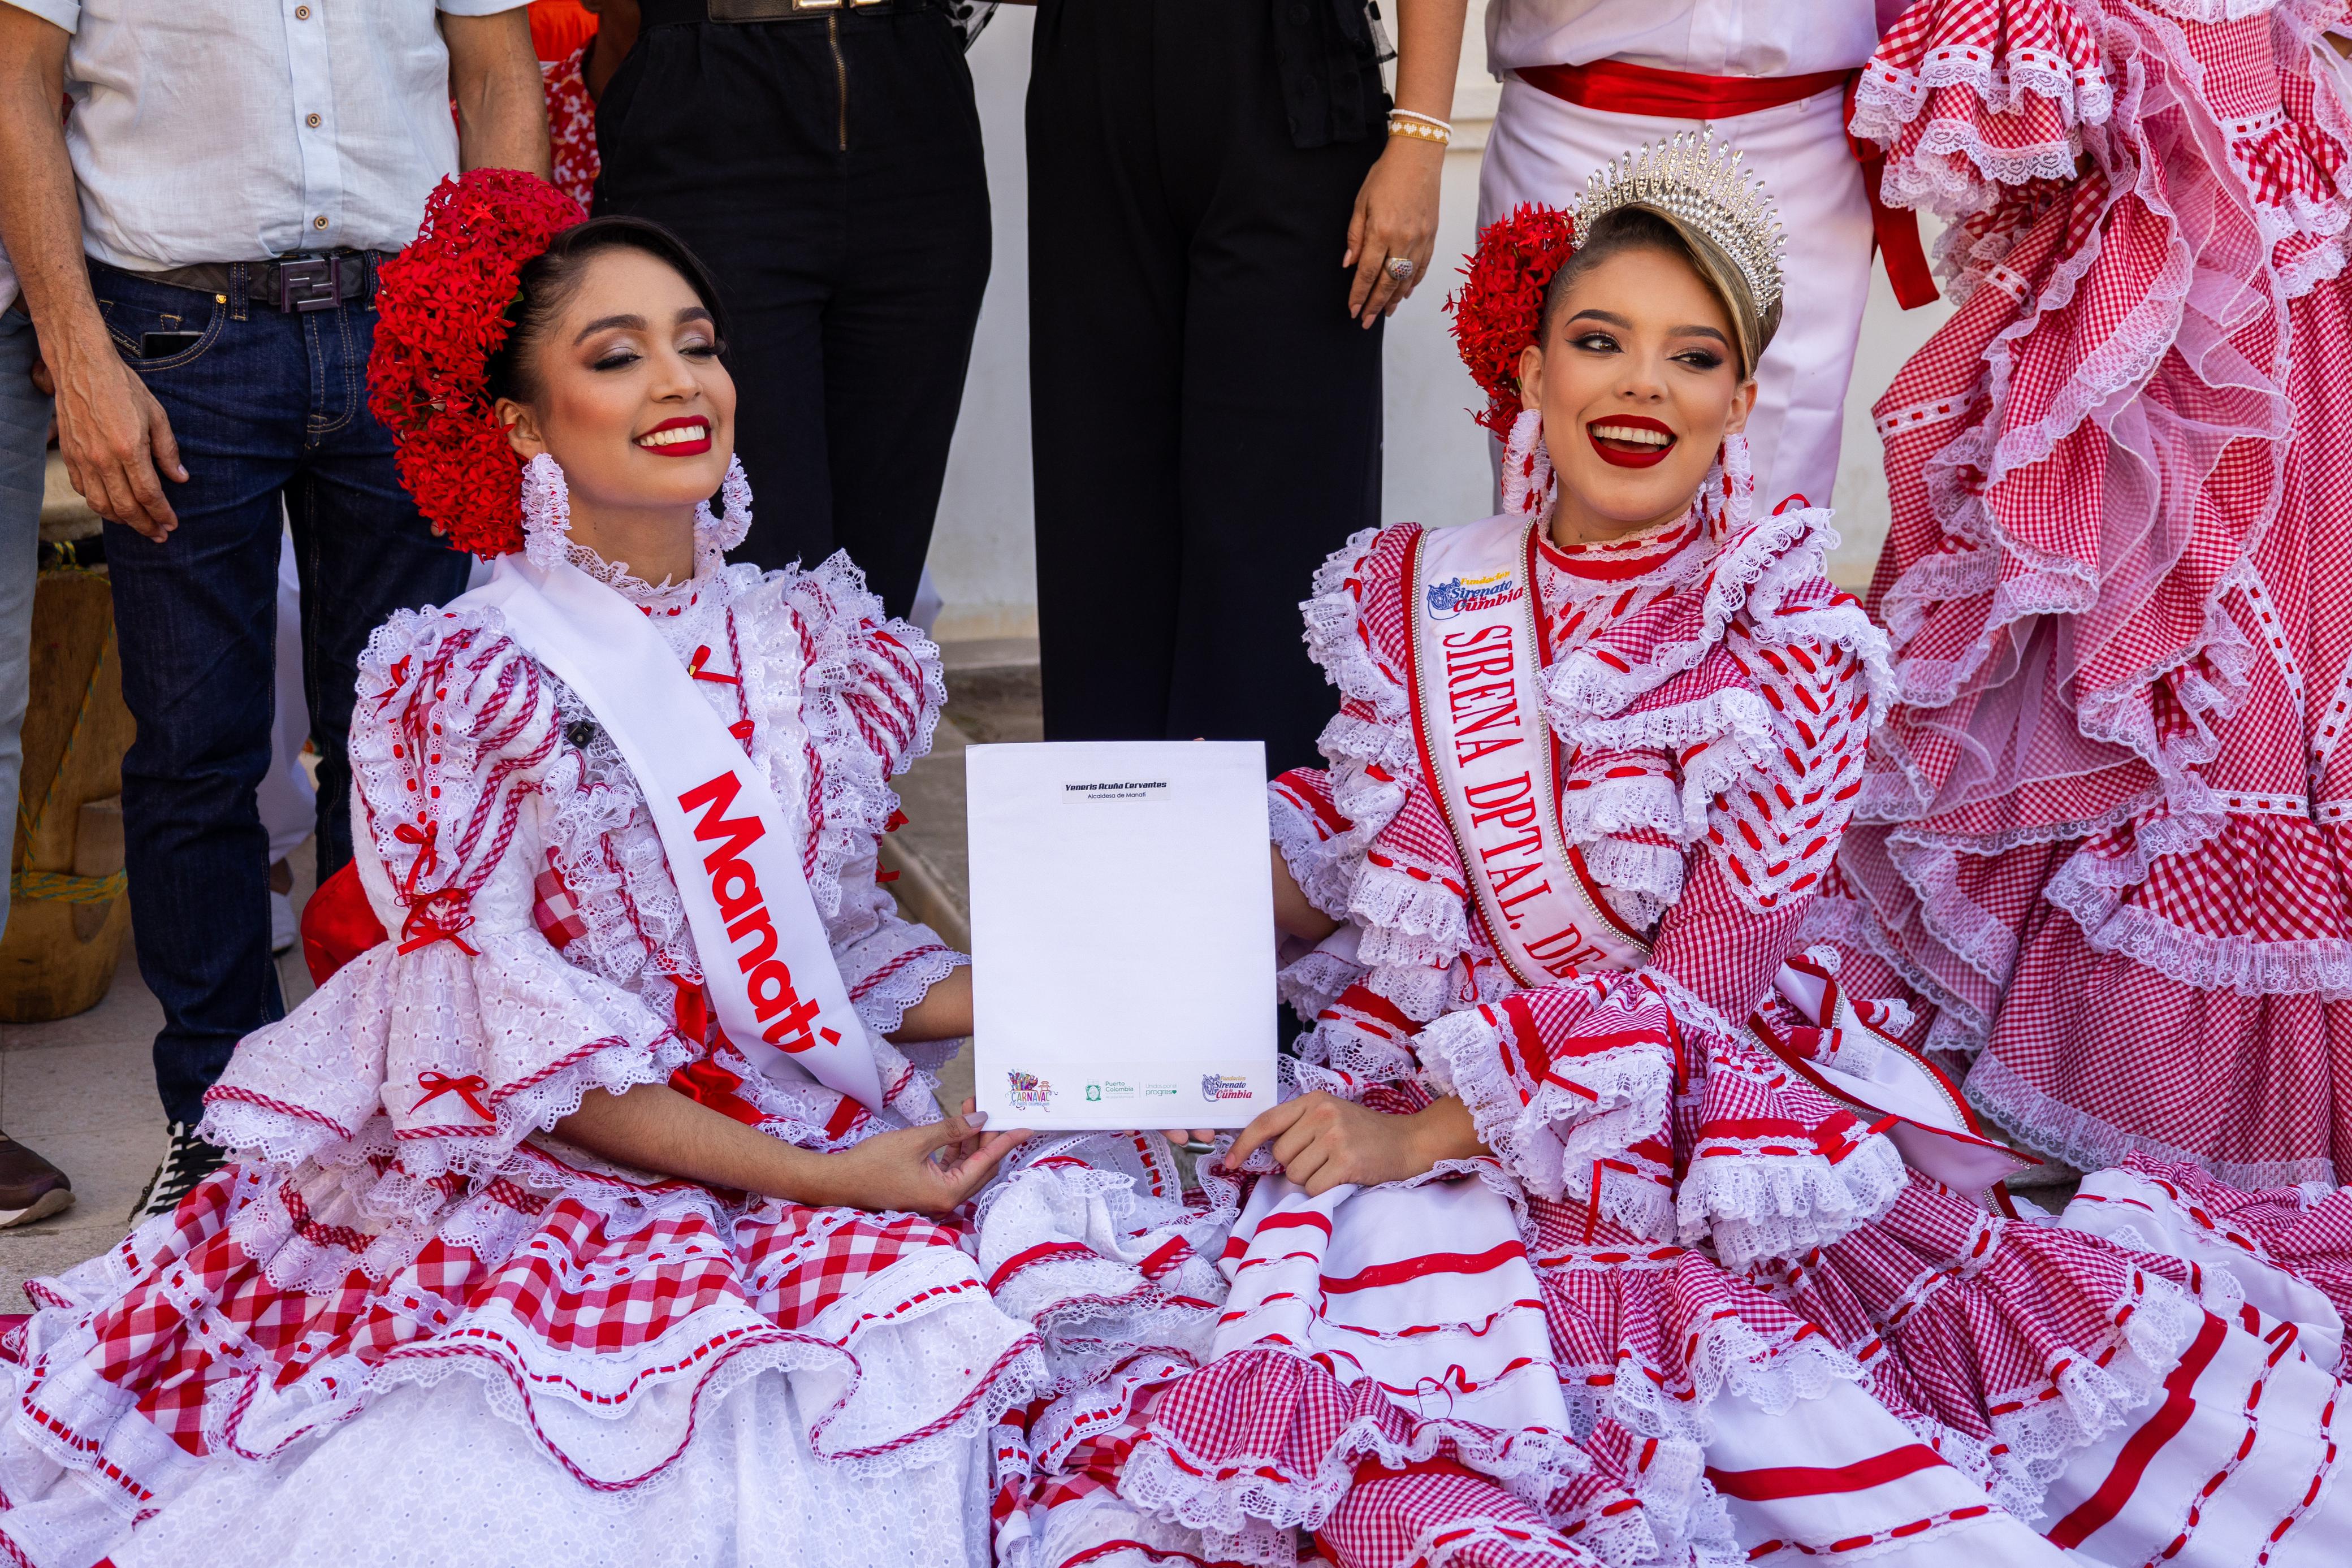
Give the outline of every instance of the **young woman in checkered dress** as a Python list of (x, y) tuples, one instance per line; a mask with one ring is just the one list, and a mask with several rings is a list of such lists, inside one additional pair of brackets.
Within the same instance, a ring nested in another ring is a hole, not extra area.
[[(998, 1555), (1011, 1568), (1292, 1561), (1302, 1541), (1343, 1564), (2321, 1563), (2339, 1558), (2352, 1508), (2337, 1468), (2339, 1302), (2352, 1304), (2352, 1197), (2236, 1193), (2189, 1170), (2148, 1165), (2099, 1174), (2060, 1218), (1926, 1174), (2010, 1156), (1949, 1101), (1874, 1106), (1873, 1084), (1937, 1082), (1897, 1041), (1901, 1008), (1843, 998), (1835, 952), (1801, 944), (1858, 796), (1865, 737), (1895, 693), (1885, 636), (1824, 576), (1825, 512), (1758, 515), (1740, 429), (1775, 312), (1734, 246), (1748, 221), (1683, 195), (1673, 173), (1577, 220), (1528, 208), (1486, 233), (1455, 310), (1465, 350), (1509, 438), (1504, 516), (1458, 532), (1513, 541), (1525, 563), (1454, 577), (1423, 563), (1460, 546), (1408, 524), (1360, 537), (1330, 559), (1305, 606), (1308, 645), (1341, 694), (1320, 768), (1284, 775), (1271, 792), (1285, 994), (1311, 1023), (1288, 1067), (1296, 1093), (1205, 1160), (1191, 1191), (1155, 1134), (1038, 1139), (982, 1199), (981, 1251), (999, 1302), (1046, 1339), (1052, 1396), (1008, 1418), (1001, 1440)], [(1612, 930), (1531, 985), (1521, 978), (1538, 889), (1517, 834), (1550, 831), (1508, 788), (1444, 781), (1528, 724), (1508, 660), (1461, 662), (1445, 649), (1495, 647), (1494, 623), (1446, 620), (1529, 588), (1563, 855), (1540, 869), (1577, 879)], [(1699, 158), (1715, 197), (1737, 183)]]
[[(927, 748), (943, 695), (936, 649), (882, 611), (845, 558), (783, 572), (723, 563), (749, 497), (730, 481), (726, 519), (696, 509), (727, 475), (733, 405), (708, 280), (672, 237), (631, 219), (577, 225), (578, 209), (527, 175), (480, 172), (436, 194), (424, 237), (385, 278), (376, 392), (403, 385), (382, 345), (404, 342), (430, 383), (404, 454), (448, 439), (477, 464), (428, 456), (407, 475), (430, 516), (485, 553), (522, 548), (509, 440), (539, 453), (530, 555), (575, 566), (642, 613), (683, 693), (772, 788), (881, 1088), (870, 1106), (814, 1081), (771, 1078), (715, 1026), (711, 964), (681, 903), (685, 877), (605, 720), (520, 641), (522, 622), (475, 601), (395, 617), (361, 660), (354, 880), (320, 889), (305, 925), (315, 951), (345, 960), (293, 1014), (247, 1037), (210, 1099), (205, 1134), (236, 1156), (178, 1207), (89, 1263), (28, 1287), (42, 1310), (9, 1340), (0, 1432), (0, 1559), (47, 1568), (154, 1563), (985, 1564), (992, 1428), (1042, 1373), (1034, 1333), (992, 1307), (954, 1212), (1009, 1144), (940, 1119), (929, 1071), (970, 1027), (963, 963), (877, 887), (876, 849), (897, 808), (887, 779)], [(468, 395), (465, 345), (507, 335), (514, 335)]]
[(1903, 370), (1877, 406), (1895, 514), (1870, 604), (1890, 635), (1898, 703), (1874, 747), (1862, 806), (1815, 932), (1842, 942), (1874, 987), (1915, 999), (1914, 1041), (1950, 1065), (1979, 1108), (2036, 1150), (2084, 1171), (2138, 1155), (2191, 1166), (2244, 1187), (2352, 1179), (2352, 894), (2344, 836), (2352, 815), (2352, 603), (2344, 590), (2352, 550), (2352, 281), (2342, 276), (2352, 203), (2352, 97), (2338, 54), (2345, 8), (2327, 0), (1935, 0), (1916, 5), (1890, 33), (1861, 85), (1854, 129), (1887, 144), (1887, 196), (1944, 214), (1943, 267), (1958, 312)]

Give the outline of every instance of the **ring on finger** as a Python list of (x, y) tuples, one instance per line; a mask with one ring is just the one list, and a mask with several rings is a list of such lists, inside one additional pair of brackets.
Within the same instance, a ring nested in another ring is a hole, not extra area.
[(1400, 256), (1391, 256), (1386, 258), (1385, 268), (1389, 275), (1400, 284), (1410, 283), (1412, 279), (1418, 268), (1410, 257)]

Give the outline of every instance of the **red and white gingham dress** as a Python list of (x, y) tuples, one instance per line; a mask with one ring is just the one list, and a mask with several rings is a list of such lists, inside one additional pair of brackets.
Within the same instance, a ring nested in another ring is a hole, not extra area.
[(1811, 932), (1848, 949), (1854, 983), (1916, 999), (1916, 1043), (1946, 1055), (1979, 1108), (2041, 1150), (2086, 1170), (2139, 1153), (2254, 1186), (2352, 1176), (2352, 886), (2346, 856), (2352, 758), (2338, 747), (2352, 699), (2352, 286), (2344, 267), (2352, 98), (2320, 27), (2342, 26), (2340, 5), (2288, 0), (1923, 0), (1887, 36), (1861, 88), (1854, 129), (1888, 144), (1887, 194), (1948, 215), (1942, 258), (1959, 308), (1877, 403), (1895, 514), (1870, 602), (1890, 634), (1900, 702), (1875, 744), (1863, 804)]
[(961, 956), (903, 919), (874, 882), (875, 845), (897, 810), (887, 777), (927, 748), (943, 695), (935, 648), (882, 611), (843, 556), (811, 572), (717, 567), (670, 591), (619, 580), (798, 817), (810, 880), (852, 997), (873, 1035), (889, 1106), (877, 1114), (821, 1086), (764, 1080), (711, 1028), (694, 945), (641, 791), (592, 714), (506, 634), (496, 611), (403, 612), (362, 656), (352, 742), (361, 879), (389, 938), (347, 964), (288, 1019), (247, 1037), (208, 1101), (205, 1134), (235, 1152), (231, 1165), (105, 1256), (28, 1289), (43, 1309), (19, 1332), (0, 1438), (0, 1557), (48, 1568), (153, 1562), (646, 1561), (656, 1539), (678, 1561), (985, 1563), (988, 1430), (1036, 1381), (1036, 1337), (992, 1306), (961, 1225), (729, 1194), (596, 1160), (551, 1134), (587, 1090), (665, 1082), (776, 1137), (823, 1151), (937, 1114), (930, 1075), (880, 1039)]
[[(2327, 1561), (2352, 1496), (2332, 1490), (2334, 1397), (2352, 1198), (2183, 1187), (2178, 1170), (2104, 1173), (2098, 1222), (2009, 1220), (1903, 1170), (1885, 1140), (1789, 1073), (1744, 1030), (1820, 889), (1862, 776), (1861, 753), (1886, 674), (1882, 638), (1822, 574), (1823, 515), (1748, 516), (1744, 445), (1735, 437), (1696, 515), (1637, 538), (1538, 558), (1549, 643), (1545, 715), (1563, 746), (1562, 825), (1619, 915), (1654, 936), (1646, 967), (1525, 991), (1500, 967), (1462, 894), (1462, 867), (1422, 776), (1404, 695), (1411, 525), (1358, 538), (1330, 560), (1306, 607), (1309, 646), (1343, 694), (1323, 742), (1330, 768), (1288, 774), (1272, 787), (1273, 835), (1302, 889), (1343, 926), (1283, 970), (1286, 992), (1314, 1020), (1293, 1080), (1395, 1113), (1459, 1095), (1492, 1153), (1399, 1185), (1307, 1197), (1278, 1175), (1210, 1163), (1187, 1194), (1156, 1134), (1047, 1141), (983, 1200), (980, 1249), (999, 1304), (1040, 1328), (1052, 1382), (999, 1429), (998, 1557), (1010, 1568), (1292, 1561), (1301, 1529), (1342, 1564), (2053, 1563), (2058, 1533), (2113, 1562), (2217, 1563)], [(1832, 1057), (1867, 1045), (1811, 1032), (1805, 1048)]]

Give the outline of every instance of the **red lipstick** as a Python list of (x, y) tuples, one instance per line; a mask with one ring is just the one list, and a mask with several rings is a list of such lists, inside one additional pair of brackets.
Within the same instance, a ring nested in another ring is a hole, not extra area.
[[(1634, 415), (1618, 415), (1595, 420), (1585, 425), (1589, 442), (1600, 455), (1613, 465), (1633, 468), (1646, 468), (1661, 462), (1674, 448), (1679, 439), (1670, 428), (1655, 419)], [(1664, 438), (1662, 443), (1653, 444), (1607, 437), (1600, 434), (1603, 430), (1633, 430), (1653, 433)]]
[[(701, 455), (712, 449), (712, 422), (708, 416), (690, 415), (675, 417), (656, 424), (635, 439), (640, 448), (658, 455), (683, 456)], [(647, 445), (646, 438), (677, 431), (698, 431), (700, 434)]]

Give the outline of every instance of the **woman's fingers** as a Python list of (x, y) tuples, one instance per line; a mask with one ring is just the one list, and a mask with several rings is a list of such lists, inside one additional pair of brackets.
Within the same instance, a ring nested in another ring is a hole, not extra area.
[(1304, 1157), (1306, 1151), (1321, 1141), (1323, 1130), (1302, 1120), (1295, 1124), (1274, 1141), (1272, 1150), (1275, 1160), (1287, 1174), (1295, 1164)]
[(1321, 1189), (1312, 1185), (1316, 1175), (1335, 1163), (1333, 1152), (1326, 1140), (1318, 1140), (1311, 1143), (1292, 1160), (1284, 1162), (1284, 1175), (1294, 1183), (1307, 1189), (1310, 1197), (1318, 1194)]
[(1380, 317), (1397, 282), (1387, 270), (1388, 254), (1383, 232), (1375, 225), (1368, 234), (1366, 246), (1357, 263), (1356, 275), (1350, 292), (1350, 314), (1367, 327)]
[(961, 1202), (991, 1177), (1004, 1156), (1019, 1146), (1030, 1134), (1025, 1131), (1012, 1131), (983, 1137), (972, 1154), (943, 1171), (953, 1196), (952, 1202)]
[(1238, 1166), (1266, 1141), (1286, 1130), (1303, 1113), (1307, 1102), (1302, 1098), (1280, 1103), (1262, 1113), (1249, 1123), (1237, 1137), (1225, 1158), (1229, 1166)]

